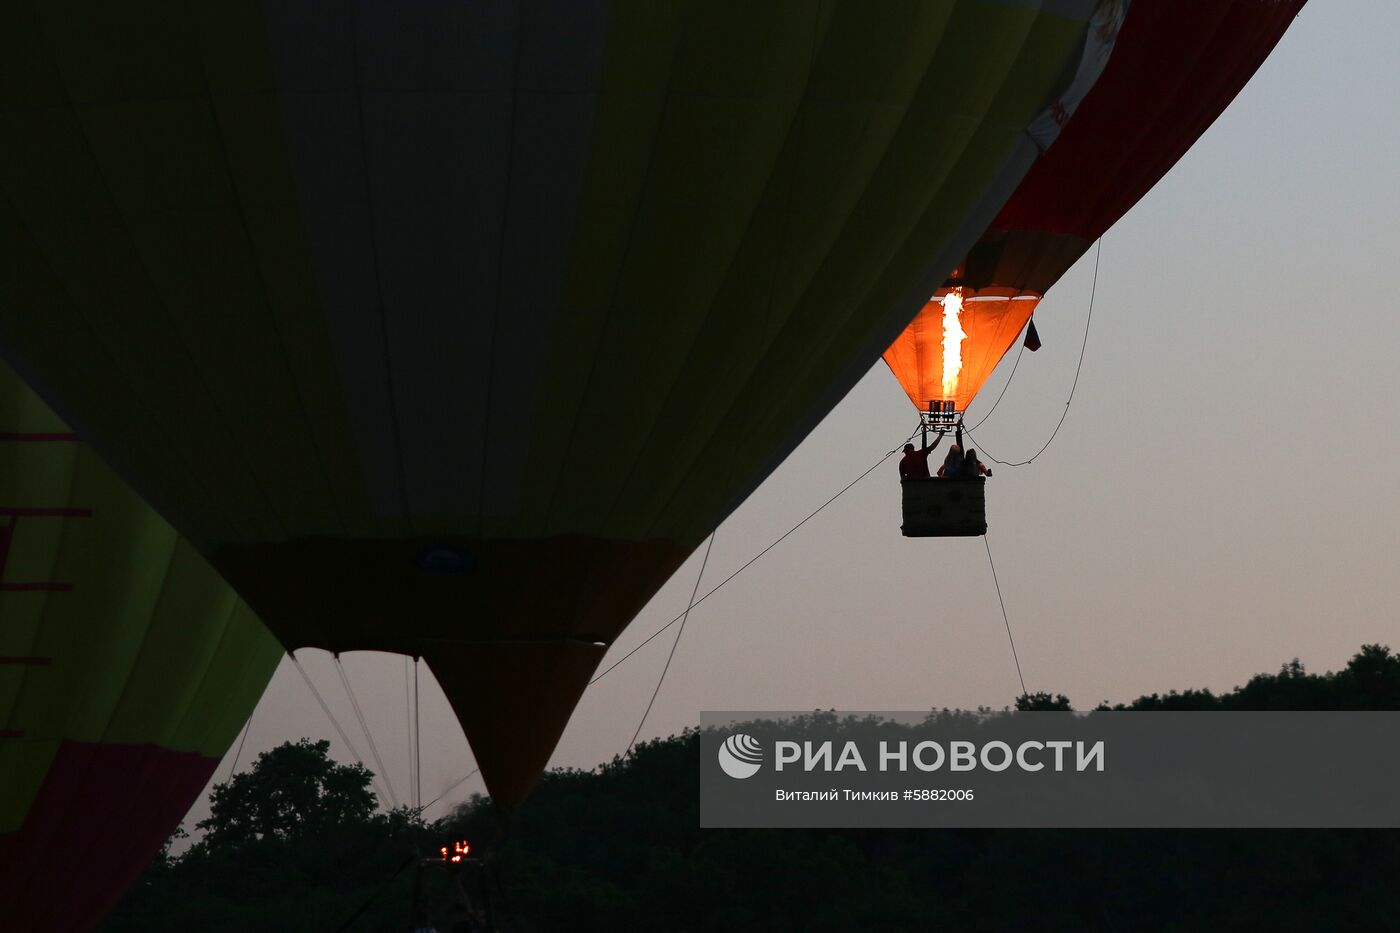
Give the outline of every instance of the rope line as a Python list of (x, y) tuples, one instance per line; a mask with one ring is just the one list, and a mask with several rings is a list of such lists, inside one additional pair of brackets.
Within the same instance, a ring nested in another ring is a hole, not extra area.
[(871, 473), (922, 430), (922, 424), (897, 447), (889, 451), (874, 464), (858, 476), (820, 506), (791, 528), (694, 602), (688, 609), (654, 632), (615, 663), (589, 681), (589, 687), (602, 679), (631, 657), (652, 640), (683, 619), (694, 607), (699, 605), (737, 576), (751, 566)]
[(256, 705), (246, 723), (228, 774), (227, 780), (231, 780), (234, 774), (250, 729), (253, 716), (256, 712)]
[(339, 737), (343, 741), (354, 757), (357, 764), (364, 766), (363, 758), (347, 734), (341, 726), (309, 676), (293, 653), (289, 651), (288, 655), (304, 681), (312, 693), (318, 704), (326, 715)]
[[(685, 621), (691, 611), (764, 556), (870, 474), (922, 431), (922, 422), (895, 448), (888, 451), (878, 460), (834, 495), (771, 543), (747, 562), (726, 577), (697, 600), (694, 595), (698, 590), (714, 539), (713, 532), (690, 601), (685, 611), (655, 631), (616, 662), (589, 681), (589, 686), (595, 684), (633, 656), (650, 642), (672, 626)], [(420, 812), (427, 810), (479, 772), (479, 766), (451, 785), (431, 801), (421, 807)], [(672, 657), (682, 632), (678, 632), (676, 641), (672, 647)], [(641, 728), (641, 723), (628, 748), (630, 750)], [(661, 681), (665, 676), (667, 670), (663, 669)], [(658, 693), (661, 683), (659, 679), (657, 689)], [(656, 692), (651, 699), (654, 704)], [(668, 656), (667, 669), (671, 662)]]
[(1020, 360), (1026, 349), (1025, 340), (1023, 338), (1009, 375), (998, 396), (986, 414), (979, 419), (977, 423), (970, 428), (964, 428), (965, 432), (979, 427), (987, 421), (1005, 396), (1019, 365)]
[(672, 662), (681, 639), (688, 616), (696, 603), (696, 598), (717, 533), (717, 529), (711, 532), (701, 565), (686, 610), (682, 615), (676, 637), (652, 695), (624, 754), (630, 751), (635, 744), (647, 718), (652, 709)]
[(416, 860), (413, 856), (409, 856), (403, 861), (395, 872), (341, 925), (333, 933), (343, 933), (351, 928), (360, 917), (393, 883), (405, 869), (414, 864)]
[(422, 807), (420, 812), (425, 811), (432, 806), (459, 787), (472, 777), (479, 773), (479, 767), (474, 769), (446, 789), (431, 801)]
[[(408, 655), (404, 655), (405, 693), (405, 734), (408, 747), (408, 753), (409, 793), (416, 795), (415, 789), (417, 784), (416, 769), (416, 753), (413, 730), (413, 695), (411, 683), (410, 668), (411, 661)], [(414, 799), (412, 803), (416, 808), (418, 800)]]
[[(1102, 236), (1096, 243), (1096, 253), (1092, 285), (1084, 336), (1074, 378), (1065, 408), (1051, 435), (1038, 451), (1027, 460), (1016, 462), (1003, 461), (989, 454), (982, 444), (973, 441), (978, 449), (992, 461), (1002, 466), (1015, 467), (1028, 465), (1045, 452), (1056, 437), (1066, 418), (1075, 393), (1081, 372), (1090, 331), (1100, 261)], [(965, 429), (967, 435), (971, 440), (971, 429)], [(978, 426), (987, 419), (984, 417)]]
[(413, 660), (413, 676), (414, 701), (413, 708), (413, 743), (416, 757), (414, 770), (415, 776), (415, 785), (414, 792), (416, 800), (421, 800), (421, 740), (420, 719), (419, 660), (416, 656)]
[(351, 704), (354, 713), (368, 744), (370, 751), (389, 794), (390, 800), (394, 807), (399, 807), (398, 798), (371, 732), (366, 718), (354, 692), (340, 658), (338, 654), (333, 657), (337, 673)]
[(994, 563), (990, 549), (987, 535), (983, 534), (982, 536), (989, 561), (996, 590), (1018, 677), (1021, 687), (1023, 697), (1028, 695), (1012, 634)]

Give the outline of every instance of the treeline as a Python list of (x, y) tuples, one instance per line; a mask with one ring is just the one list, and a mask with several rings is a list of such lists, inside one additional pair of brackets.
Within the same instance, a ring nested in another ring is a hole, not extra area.
[[(1400, 927), (1400, 830), (1307, 831), (1015, 830), (698, 830), (698, 732), (687, 733), (639, 745), (631, 753), (590, 771), (556, 770), (546, 775), (527, 804), (505, 821), (483, 797), (474, 798), (443, 819), (426, 825), (413, 812), (374, 813), (368, 770), (331, 763), (324, 743), (290, 743), (261, 756), (253, 769), (216, 788), (203, 839), (178, 858), (162, 857), (105, 926), (107, 930), (409, 930), (413, 903), (438, 931), (472, 928), (462, 892), (501, 930), (1006, 930), (1391, 929)], [(1156, 694), (1102, 709), (1167, 710), (1400, 709), (1400, 653), (1367, 645), (1342, 670), (1314, 676), (1296, 661), (1220, 696), (1202, 689)], [(447, 869), (417, 861), (455, 837), (469, 839), (486, 861), (470, 866), (457, 887)], [(1020, 708), (1069, 709), (1063, 695), (1036, 694), (1017, 703)]]

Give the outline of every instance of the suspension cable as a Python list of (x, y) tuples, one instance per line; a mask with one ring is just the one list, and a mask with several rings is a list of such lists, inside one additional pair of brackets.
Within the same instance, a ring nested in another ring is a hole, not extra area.
[(704, 574), (717, 533), (717, 529), (711, 533), (687, 607), (681, 618), (677, 634), (652, 695), (624, 754), (631, 751), (652, 709), (679, 645), (689, 613), (694, 607), (698, 590)]
[[(363, 758), (354, 744), (341, 726), (311, 679), (294, 654), (289, 651), (288, 655), (319, 705), (328, 718), (339, 737), (354, 757), (357, 764), (364, 766)], [(378, 783), (376, 775), (374, 783)]]
[[(405, 713), (406, 721), (405, 735), (408, 746), (408, 755), (409, 791), (410, 795), (416, 795), (416, 757), (413, 732), (412, 693), (410, 670), (411, 661), (408, 655), (404, 655)], [(415, 796), (412, 803), (415, 808), (418, 803)]]
[(397, 808), (399, 804), (393, 785), (373, 737), (366, 718), (354, 692), (339, 655), (335, 653), (334, 658), (335, 668), (366, 740), (372, 756), (387, 789), (393, 806)]
[(413, 687), (414, 691), (413, 742), (415, 753), (415, 779), (414, 795), (417, 800), (421, 800), (421, 742), (420, 719), (419, 666), (419, 658), (415, 656), (413, 660)]
[(256, 705), (250, 714), (244, 728), (226, 780), (232, 780), (234, 774), (250, 729), (252, 720), (257, 708)]
[(1023, 338), (1011, 370), (996, 399), (989, 410), (970, 428), (964, 428), (965, 432), (979, 427), (987, 421), (1005, 396), (1013, 379), (1026, 348), (1025, 340)]
[[(1101, 253), (1102, 236), (1096, 243), (1096, 252), (1092, 284), (1083, 340), (1071, 389), (1063, 411), (1051, 435), (1038, 451), (1027, 460), (1015, 462), (1003, 461), (993, 456), (979, 443), (974, 440), (976, 447), (992, 461), (1002, 466), (1015, 467), (1028, 465), (1045, 452), (1056, 437), (1066, 418), (1076, 391), (1081, 372), (1090, 331)], [(986, 420), (985, 416), (978, 424), (979, 427)], [(970, 429), (965, 430), (971, 440)]]

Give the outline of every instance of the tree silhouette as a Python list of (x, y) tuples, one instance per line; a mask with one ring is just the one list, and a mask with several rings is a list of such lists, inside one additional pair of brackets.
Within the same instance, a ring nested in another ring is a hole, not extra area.
[(1015, 709), (1019, 711), (1067, 711), (1072, 710), (1070, 699), (1062, 694), (1051, 695), (1047, 692), (1038, 692), (1031, 694), (1024, 694), (1015, 701)]
[(370, 821), (376, 809), (376, 800), (370, 789), (374, 774), (361, 764), (339, 765), (329, 755), (329, 741), (304, 739), (286, 743), (259, 755), (251, 771), (236, 774), (228, 782), (216, 784), (211, 795), (211, 816), (195, 825), (207, 834), (199, 845), (232, 852), (260, 839), (298, 840), (324, 833), (328, 828)]
[[(1400, 876), (1400, 830), (699, 830), (697, 729), (680, 735), (643, 743), (593, 770), (561, 769), (546, 774), (530, 800), (506, 821), (487, 798), (475, 797), (429, 828), (412, 811), (373, 815), (367, 769), (330, 762), (327, 743), (304, 740), (264, 753), (251, 770), (216, 788), (206, 839), (181, 857), (156, 863), (108, 924), (108, 931), (333, 931), (355, 917), (352, 930), (406, 930), (412, 905), (443, 904), (450, 896), (443, 871), (404, 872), (405, 857), (433, 853), (441, 838), (467, 838), (487, 859), (504, 901), (497, 920), (502, 930), (998, 930), (1396, 929), (1395, 879)], [(1400, 656), (1380, 645), (1366, 645), (1339, 671), (1312, 675), (1296, 659), (1225, 693), (1194, 689), (1140, 697), (1113, 709), (1400, 709)], [(1068, 710), (1071, 701), (1062, 694), (1038, 693), (1017, 700), (1018, 710)], [(807, 714), (837, 734), (857, 722), (829, 710)]]

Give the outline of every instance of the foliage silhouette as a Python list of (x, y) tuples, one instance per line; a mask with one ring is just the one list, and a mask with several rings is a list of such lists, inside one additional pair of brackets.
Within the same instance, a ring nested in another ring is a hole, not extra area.
[[(699, 830), (698, 825), (698, 729), (644, 743), (594, 770), (558, 769), (546, 775), (528, 803), (506, 820), (480, 795), (428, 827), (411, 811), (369, 815), (355, 803), (338, 826), (317, 817), (289, 820), (278, 807), (254, 821), (228, 817), (182, 857), (155, 864), (108, 925), (107, 930), (334, 930), (385, 883), (407, 853), (429, 851), (442, 838), (464, 836), (486, 851), (501, 893), (497, 918), (501, 930), (895, 930), (936, 928), (978, 930), (1394, 929), (1398, 922), (1393, 880), (1400, 876), (1400, 830), (1295, 831), (1025, 830)], [(1400, 654), (1368, 644), (1338, 672), (1312, 675), (1296, 660), (1227, 693), (1195, 690), (1148, 696), (1104, 709), (1400, 709)], [(413, 884), (408, 872), (389, 885), (352, 930), (407, 930)], [(423, 871), (422, 903), (439, 904), (448, 896), (442, 872)], [(1017, 709), (1068, 709), (1064, 695), (1039, 694), (1022, 698)], [(234, 801), (234, 788), (271, 792), (258, 781), (230, 782), (221, 800)], [(275, 764), (325, 744), (304, 742), (268, 759)], [(831, 711), (816, 711), (838, 730), (847, 722)], [(230, 846), (210, 844), (214, 832), (233, 833)], [(301, 764), (275, 772), (305, 778)]]

